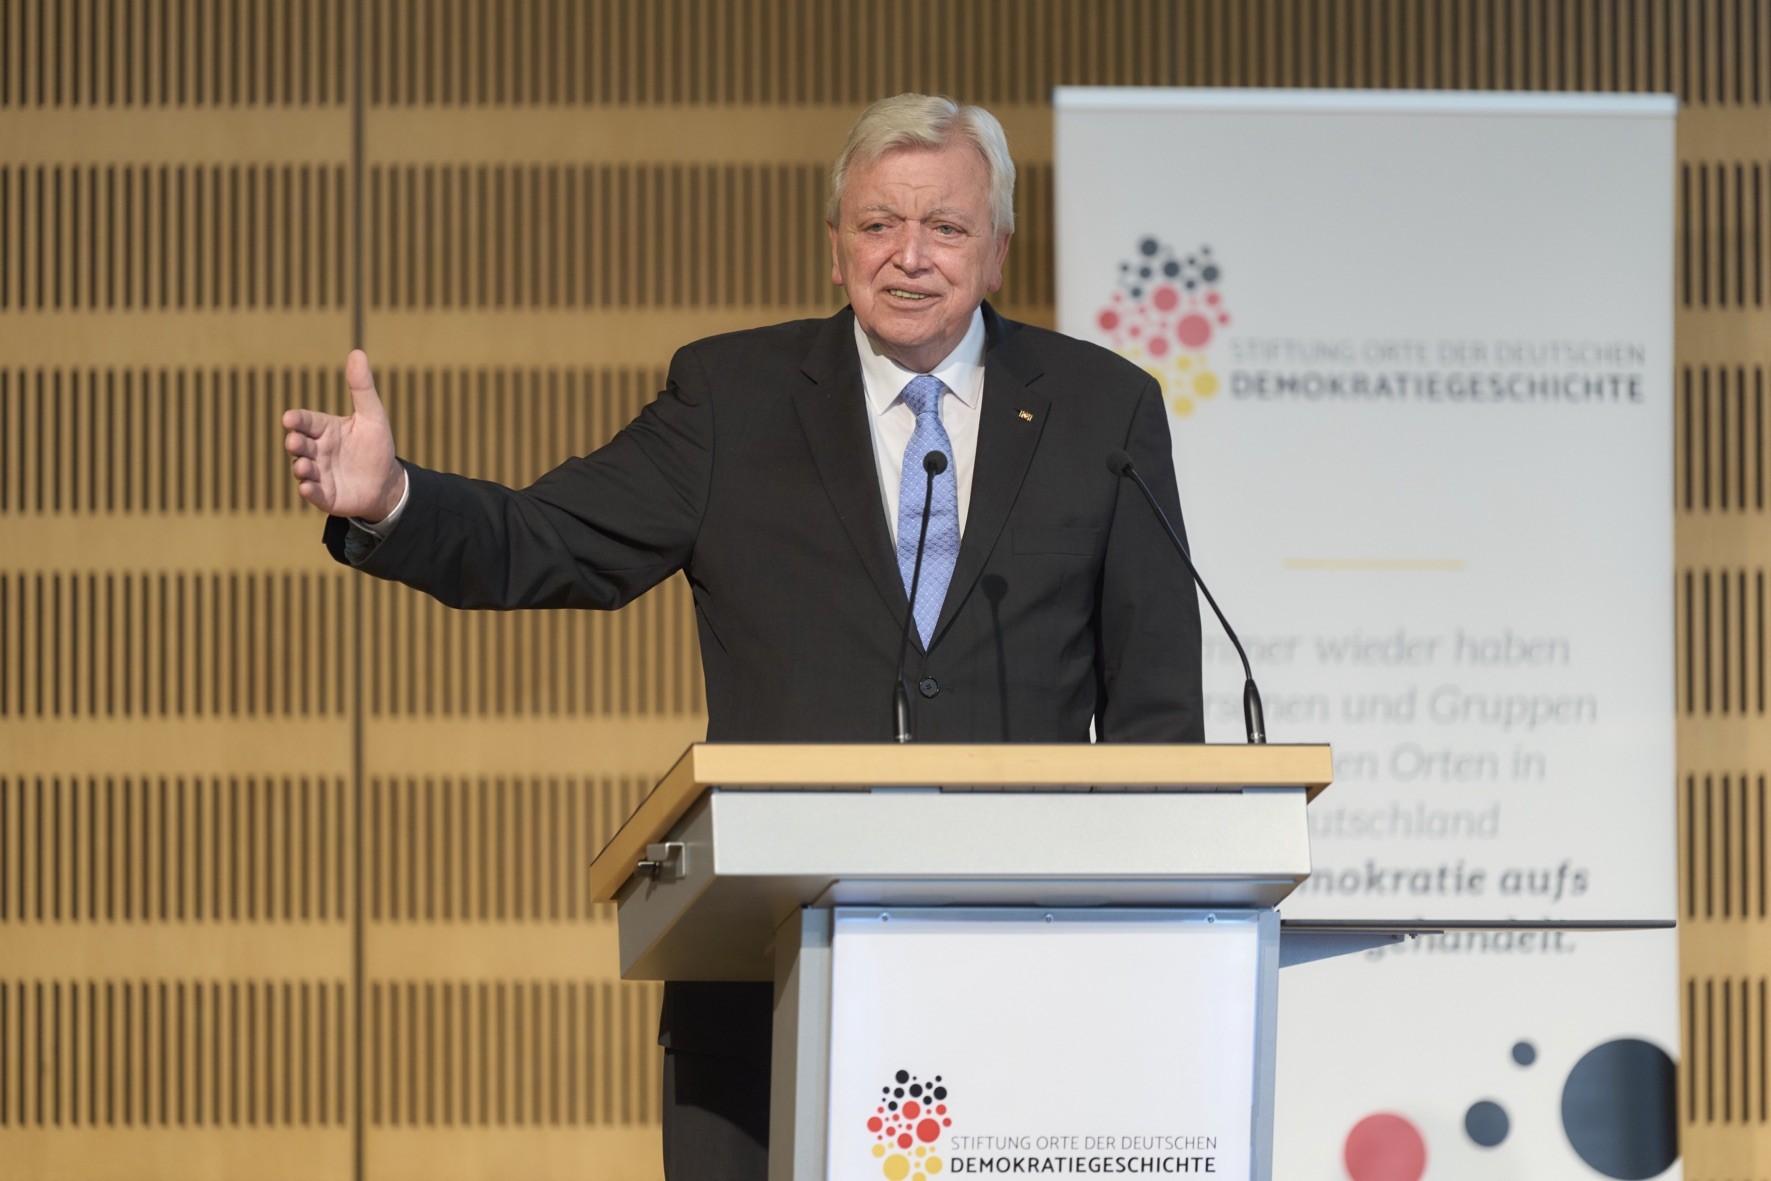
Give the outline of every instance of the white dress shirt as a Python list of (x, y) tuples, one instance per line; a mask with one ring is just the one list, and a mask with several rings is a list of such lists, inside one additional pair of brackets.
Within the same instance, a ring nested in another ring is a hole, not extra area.
[[(869, 423), (888, 526), (894, 547), (897, 543), (899, 495), (905, 453), (915, 429), (915, 414), (903, 400), (901, 391), (918, 373), (900, 365), (878, 352), (856, 321), (854, 333), (861, 364)], [(976, 309), (968, 331), (953, 351), (929, 372), (947, 387), (940, 401), (940, 418), (952, 444), (951, 464), (956, 478), (960, 531), (964, 532), (975, 465), (984, 377), (985, 328), (981, 309)]]
[[(902, 399), (902, 390), (917, 374), (878, 352), (856, 321), (854, 334), (862, 371), (869, 425), (888, 526), (894, 548), (897, 543), (898, 507), (903, 460), (915, 427), (915, 414)], [(985, 327), (981, 309), (975, 310), (968, 331), (953, 351), (929, 372), (947, 387), (940, 401), (940, 417), (952, 445), (950, 461), (956, 479), (959, 525), (962, 536), (967, 519), (977, 445), (979, 416), (984, 382)], [(351, 522), (379, 540), (388, 536), (403, 514), (410, 488), (407, 480), (397, 507), (383, 520), (374, 524), (354, 517)]]

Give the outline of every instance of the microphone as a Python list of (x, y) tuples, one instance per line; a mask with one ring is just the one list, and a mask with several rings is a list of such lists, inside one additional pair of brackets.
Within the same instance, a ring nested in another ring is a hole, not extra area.
[(1234, 647), (1241, 661), (1245, 674), (1245, 685), (1243, 699), (1248, 744), (1266, 744), (1264, 712), (1248, 659), (1241, 643), (1199, 573), (1184, 543), (1126, 452), (1121, 450), (1110, 453), (1106, 458), (1107, 469), (1116, 476), (1130, 478), (1140, 490)]
[(908, 606), (902, 632), (894, 695), (895, 740), (899, 743), (907, 743), (913, 740), (908, 691), (905, 675), (909, 646), (910, 631), (915, 612), (920, 574), (928, 529), (934, 479), (948, 467), (948, 456), (939, 450), (931, 450), (925, 454), (922, 465), (927, 475), (925, 497), (913, 567)]

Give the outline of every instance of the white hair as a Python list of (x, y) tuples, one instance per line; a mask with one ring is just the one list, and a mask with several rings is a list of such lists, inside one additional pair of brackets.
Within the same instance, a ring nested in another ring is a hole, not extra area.
[(1013, 199), (1015, 170), (1001, 123), (982, 107), (957, 103), (948, 97), (906, 93), (881, 100), (869, 106), (855, 123), (831, 170), (831, 192), (825, 213), (828, 224), (837, 224), (841, 201), (851, 167), (873, 163), (892, 150), (910, 147), (938, 149), (959, 141), (970, 145), (981, 155), (989, 174), (989, 194), (994, 234), (1007, 234), (1015, 228)]

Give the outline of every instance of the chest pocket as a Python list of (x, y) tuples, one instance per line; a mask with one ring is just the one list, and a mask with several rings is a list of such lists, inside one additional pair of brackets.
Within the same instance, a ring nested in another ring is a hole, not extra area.
[(1092, 528), (1076, 527), (1022, 526), (1013, 530), (1013, 548), (1017, 555), (1051, 554), (1093, 557), (1098, 553), (1102, 531)]

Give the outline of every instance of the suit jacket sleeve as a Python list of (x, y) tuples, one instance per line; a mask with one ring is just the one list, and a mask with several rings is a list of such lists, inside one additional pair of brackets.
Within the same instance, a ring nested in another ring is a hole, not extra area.
[[(714, 424), (704, 371), (691, 347), (673, 357), (665, 390), (601, 450), (565, 462), (522, 491), (406, 464), (411, 484), (407, 508), (397, 528), (356, 564), (367, 573), (409, 584), (452, 607), (510, 609), (533, 607), (619, 608), (688, 563), (699, 530), (711, 478)], [(334, 556), (344, 562), (347, 521), (335, 517), (328, 522), (325, 541)]]
[[(1098, 687), (1096, 729), (1100, 741), (1199, 742), (1204, 740), (1199, 606), (1191, 578), (1138, 489), (1129, 479), (1121, 479), (1104, 562), (1096, 621)], [(1178, 531), (1185, 539), (1166, 413), (1158, 386), (1151, 380), (1140, 396), (1124, 447)]]

